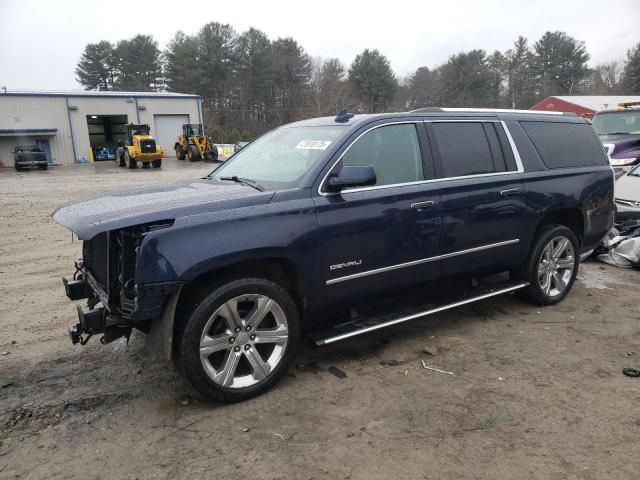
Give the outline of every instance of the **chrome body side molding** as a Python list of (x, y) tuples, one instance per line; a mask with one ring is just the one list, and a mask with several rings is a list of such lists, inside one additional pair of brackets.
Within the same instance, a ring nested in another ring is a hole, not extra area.
[(453, 257), (508, 245), (518, 243), (520, 239), (513, 239), (505, 241), (481, 246), (440, 255), (389, 266), (366, 271), (332, 279), (326, 281), (326, 285), (331, 285), (350, 280), (404, 268)]

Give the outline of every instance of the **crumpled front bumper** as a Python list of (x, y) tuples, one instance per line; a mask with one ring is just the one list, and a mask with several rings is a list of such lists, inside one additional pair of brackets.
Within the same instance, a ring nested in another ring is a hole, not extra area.
[(125, 305), (114, 306), (110, 304), (110, 297), (91, 273), (84, 267), (80, 267), (75, 280), (62, 279), (67, 297), (71, 300), (94, 299), (94, 303), (101, 302), (109, 315), (121, 317), (124, 321), (128, 321), (132, 324), (161, 317), (167, 298), (178, 291), (182, 285), (182, 282), (169, 282), (139, 285), (134, 286), (136, 294), (132, 309), (128, 309)]
[(618, 222), (622, 221), (640, 219), (640, 205), (637, 207), (632, 206), (622, 202), (616, 201), (616, 209), (617, 207), (616, 220)]

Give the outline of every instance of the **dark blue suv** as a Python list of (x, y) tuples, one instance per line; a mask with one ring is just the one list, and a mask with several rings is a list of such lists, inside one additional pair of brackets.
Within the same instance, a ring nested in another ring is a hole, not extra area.
[(149, 341), (175, 360), (192, 385), (206, 397), (223, 401), (242, 401), (271, 387), (285, 373), (303, 332), (318, 346), (400, 323), (462, 304), (517, 290), (534, 303), (546, 306), (560, 301), (572, 287), (581, 257), (590, 253), (612, 225), (615, 212), (613, 174), (602, 145), (592, 127), (584, 120), (570, 115), (509, 111), (455, 110), (432, 108), (406, 113), (355, 116), (344, 111), (336, 117), (307, 120), (280, 127), (257, 138), (211, 174), (201, 179), (116, 192), (61, 207), (53, 217), (83, 240), (83, 259), (77, 262), (75, 278), (63, 282), (71, 300), (88, 299), (88, 309), (78, 307), (79, 323), (69, 331), (73, 342), (85, 343), (92, 334), (103, 334), (102, 343), (127, 335), (135, 328), (149, 333)]

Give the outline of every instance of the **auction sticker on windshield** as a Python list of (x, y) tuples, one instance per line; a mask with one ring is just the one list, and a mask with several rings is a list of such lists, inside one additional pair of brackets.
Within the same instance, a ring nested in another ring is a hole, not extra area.
[(303, 140), (294, 148), (299, 149), (307, 149), (320, 150), (324, 150), (333, 142), (328, 141), (304, 140)]

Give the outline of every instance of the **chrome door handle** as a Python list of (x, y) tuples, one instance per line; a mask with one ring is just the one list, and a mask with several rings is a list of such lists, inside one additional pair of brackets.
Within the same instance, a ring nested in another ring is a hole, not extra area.
[(422, 210), (430, 208), (434, 206), (436, 202), (432, 200), (428, 200), (428, 201), (419, 202), (411, 204), (411, 208), (417, 210)]
[(512, 189), (508, 189), (500, 191), (500, 195), (505, 197), (513, 195), (520, 193), (520, 189), (518, 188), (510, 188)]

